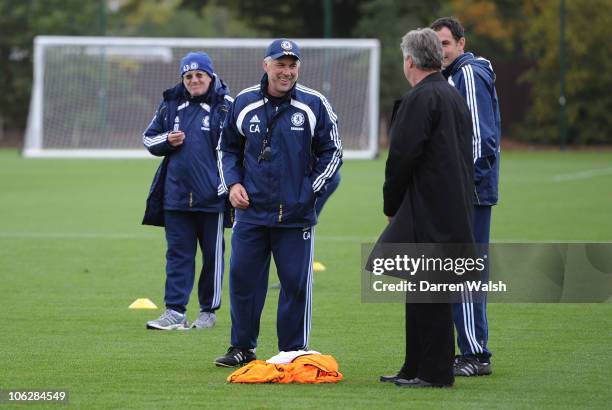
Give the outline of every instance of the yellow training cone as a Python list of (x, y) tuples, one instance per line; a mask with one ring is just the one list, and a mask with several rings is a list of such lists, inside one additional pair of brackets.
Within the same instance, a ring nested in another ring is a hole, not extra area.
[(321, 272), (326, 270), (326, 266), (321, 263), (316, 261), (313, 264), (313, 270), (316, 272)]
[(134, 301), (129, 307), (129, 309), (157, 309), (157, 307), (150, 299), (146, 298), (139, 298)]

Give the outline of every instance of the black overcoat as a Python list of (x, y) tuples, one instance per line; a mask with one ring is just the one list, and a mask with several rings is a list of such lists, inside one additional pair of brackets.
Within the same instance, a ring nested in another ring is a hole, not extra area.
[(442, 75), (438, 72), (430, 74), (395, 104), (390, 127), (390, 145), (385, 174), (385, 181), (383, 189), (385, 215), (393, 217), (377, 243), (473, 243), (472, 229), (473, 195), (472, 128), (471, 116), (465, 101), (456, 89), (447, 83)]

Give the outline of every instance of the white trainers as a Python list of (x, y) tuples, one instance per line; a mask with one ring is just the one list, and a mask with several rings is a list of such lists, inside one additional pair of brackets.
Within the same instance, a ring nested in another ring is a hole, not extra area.
[(200, 312), (198, 317), (192, 324), (191, 329), (199, 329), (210, 328), (214, 327), (216, 321), (216, 317), (215, 313), (211, 312)]
[(178, 312), (171, 309), (166, 309), (164, 313), (157, 319), (153, 320), (147, 322), (146, 329), (171, 330), (185, 330), (189, 329), (188, 322), (187, 324), (186, 314), (182, 314)]

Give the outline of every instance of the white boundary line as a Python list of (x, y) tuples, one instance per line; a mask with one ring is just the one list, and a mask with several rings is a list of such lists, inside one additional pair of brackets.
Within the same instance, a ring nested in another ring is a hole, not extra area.
[(157, 239), (163, 236), (162, 232), (158, 235), (138, 234), (116, 233), (103, 233), (81, 232), (73, 232), (75, 233), (67, 232), (0, 232), (0, 239), (15, 239), (19, 238), (24, 239), (113, 239), (111, 240), (120, 239)]
[[(28, 158), (67, 158), (82, 159), (86, 158), (93, 159), (159, 159), (160, 157), (153, 156), (145, 149), (126, 149), (122, 150), (118, 149), (43, 149), (36, 147), (26, 147), (23, 151), (23, 155)], [(343, 150), (343, 159), (373, 159), (376, 153), (371, 150), (365, 151)]]
[[(74, 232), (4, 232), (0, 231), (0, 239), (131, 239), (158, 239), (163, 238), (163, 231), (159, 229), (159, 234), (119, 233)], [(368, 238), (357, 236), (326, 236), (317, 235), (317, 241), (343, 242), (364, 243), (373, 243), (377, 238)]]
[[(22, 238), (59, 239), (158, 239), (163, 236), (163, 230), (159, 230), (154, 233), (109, 233), (87, 232), (36, 232), (0, 231), (0, 239)], [(608, 243), (612, 244), (612, 239), (603, 240), (583, 239), (562, 240), (556, 239), (548, 239), (536, 240), (504, 238), (504, 239), (491, 240), (490, 244), (543, 244), (548, 243), (552, 244), (573, 243)], [(370, 237), (355, 235), (325, 235), (317, 234), (317, 241), (342, 242), (349, 242), (374, 245), (378, 237)]]
[(608, 168), (603, 168), (587, 170), (577, 172), (573, 173), (563, 174), (559, 174), (552, 177), (553, 181), (556, 182), (574, 181), (575, 180), (587, 179), (598, 176), (612, 175), (612, 167)]
[(518, 239), (499, 239), (497, 240), (492, 240), (489, 244), (562, 244), (566, 243), (570, 244), (583, 243), (612, 243), (612, 239), (604, 240), (582, 239), (563, 240), (555, 239), (534, 240)]

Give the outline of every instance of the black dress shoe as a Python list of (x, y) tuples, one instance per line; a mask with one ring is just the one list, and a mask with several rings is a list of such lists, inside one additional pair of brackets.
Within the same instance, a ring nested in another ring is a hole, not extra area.
[(447, 384), (441, 384), (431, 383), (421, 379), (415, 378), (407, 380), (407, 379), (398, 378), (394, 382), (395, 385), (399, 387), (435, 387), (439, 388), (448, 387), (452, 387), (453, 383)]
[(379, 377), (380, 382), (394, 382), (400, 378), (399, 374), (395, 374), (397, 375), (389, 375), (385, 376), (385, 375)]

